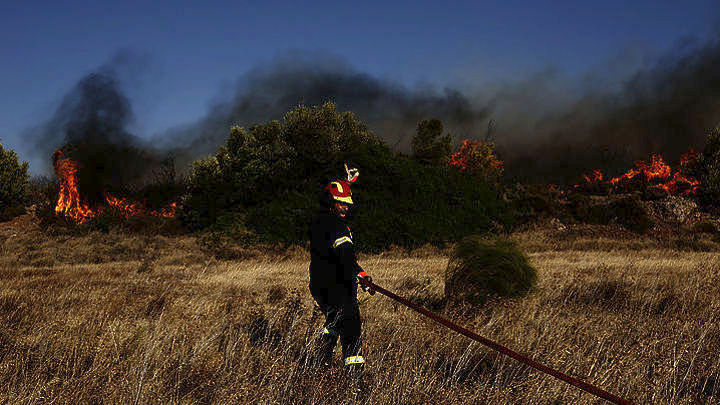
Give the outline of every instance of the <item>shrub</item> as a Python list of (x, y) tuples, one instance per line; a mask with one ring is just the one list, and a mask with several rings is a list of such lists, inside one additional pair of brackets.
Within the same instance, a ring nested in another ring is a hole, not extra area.
[(319, 206), (318, 200), (322, 187), (330, 180), (344, 173), (344, 162), (361, 170), (360, 180), (353, 185), (355, 207), (352, 213), (358, 249), (379, 251), (394, 244), (410, 248), (430, 242), (436, 244), (491, 229), (493, 220), (504, 222), (504, 204), (495, 190), (475, 177), (458, 175), (456, 171), (444, 165), (424, 165), (412, 158), (394, 153), (349, 112), (336, 112), (333, 102), (320, 106), (299, 106), (286, 114), (283, 121), (273, 121), (247, 129), (236, 127), (231, 129), (229, 138), (216, 155), (195, 162), (189, 177), (180, 215), (185, 224), (195, 230), (212, 226), (216, 231), (231, 232), (231, 227), (246, 228), (257, 235), (257, 241), (292, 243), (305, 243), (310, 217)]
[(29, 175), (28, 174), (28, 163), (24, 162), (20, 163), (16, 153), (12, 150), (5, 150), (0, 143), (0, 220), (6, 220), (24, 212), (24, 205), (27, 199)]
[(442, 137), (443, 127), (442, 123), (439, 119), (422, 120), (418, 125), (416, 133), (412, 140), (412, 149), (414, 158), (424, 164), (433, 165), (437, 165), (441, 164), (447, 160), (452, 150), (452, 137), (449, 133)]
[(469, 236), (458, 242), (448, 264), (445, 276), (445, 297), (450, 301), (474, 304), (481, 304), (489, 297), (493, 296), (506, 297), (518, 296), (527, 293), (535, 284), (537, 277), (536, 271), (529, 263), (526, 257), (513, 241), (502, 239), (490, 241), (484, 240), (478, 236)]
[(189, 179), (181, 216), (191, 229), (199, 229), (214, 223), (222, 212), (234, 209), (241, 205), (247, 208), (265, 204), (270, 200), (283, 200), (285, 195), (308, 189), (315, 189), (333, 175), (337, 176), (351, 153), (367, 145), (379, 145), (380, 141), (376, 138), (349, 112), (337, 113), (334, 103), (326, 103), (321, 106), (309, 107), (300, 105), (285, 115), (283, 122), (273, 121), (263, 125), (254, 125), (248, 130), (237, 126), (232, 128), (228, 139), (215, 156), (196, 161), (193, 165)]
[(591, 198), (580, 193), (572, 193), (569, 197), (574, 215), (577, 220), (585, 223), (606, 225), (614, 222), (619, 224), (628, 230), (639, 233), (645, 233), (654, 225), (651, 217), (638, 195), (628, 195), (612, 200), (595, 201)]
[(522, 185), (517, 183), (513, 185), (509, 185), (504, 188), (504, 198), (510, 201), (511, 211), (517, 223), (522, 224), (534, 221), (541, 217), (559, 217), (563, 216), (563, 206), (559, 201), (559, 193), (553, 188), (543, 184), (534, 184)]
[(353, 197), (357, 206), (353, 229), (358, 235), (358, 247), (364, 250), (380, 250), (394, 244), (405, 247), (415, 247), (428, 243), (440, 245), (448, 241), (456, 241), (467, 235), (487, 232), (494, 229), (494, 223), (507, 224), (510, 220), (510, 213), (505, 202), (499, 198), (497, 190), (473, 177), (459, 175), (452, 169), (445, 166), (425, 166), (408, 157), (394, 155), (389, 149), (366, 148), (354, 161), (361, 170), (361, 177), (354, 189)]
[(195, 161), (192, 163), (186, 185), (186, 190), (181, 199), (177, 216), (189, 230), (198, 230), (206, 227), (215, 222), (217, 216), (218, 206), (222, 205), (221, 201), (224, 197), (226, 193), (222, 190), (217, 189), (221, 183), (220, 179), (221, 175), (218, 163), (215, 157), (207, 157)]
[(628, 230), (639, 233), (645, 233), (652, 227), (653, 222), (649, 214), (642, 201), (636, 196), (630, 196), (613, 201), (609, 206), (609, 214), (620, 224)]

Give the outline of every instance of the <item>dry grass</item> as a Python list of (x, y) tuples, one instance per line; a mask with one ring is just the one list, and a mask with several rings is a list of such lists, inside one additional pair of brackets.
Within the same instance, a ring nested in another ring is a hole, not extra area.
[[(338, 367), (322, 372), (305, 367), (305, 359), (321, 323), (306, 288), (308, 257), (302, 250), (282, 255), (252, 255), (244, 260), (220, 260), (201, 249), (193, 238), (96, 234), (47, 237), (29, 225), (20, 232), (0, 228), (0, 402), (17, 403), (526, 403), (597, 403), (594, 397), (457, 336), (384, 297), (361, 295), (368, 374), (363, 382), (345, 380)], [(565, 237), (554, 232), (533, 231), (513, 236), (530, 252), (530, 260), (538, 269), (538, 288), (526, 298), (493, 302), (472, 311), (442, 308), (442, 275), (448, 256), (434, 249), (407, 255), (397, 252), (363, 257), (361, 262), (379, 284), (452, 317), (477, 332), (558, 369), (640, 403), (716, 403), (720, 397), (720, 299), (720, 254), (674, 250), (652, 240), (588, 235)]]

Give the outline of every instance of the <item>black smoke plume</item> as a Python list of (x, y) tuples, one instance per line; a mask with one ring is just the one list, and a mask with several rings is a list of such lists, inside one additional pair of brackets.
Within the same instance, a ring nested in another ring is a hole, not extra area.
[(62, 150), (62, 155), (77, 162), (80, 194), (92, 205), (103, 202), (103, 193), (107, 191), (125, 193), (138, 186), (161, 162), (160, 156), (126, 129), (133, 119), (133, 112), (129, 101), (122, 91), (114, 66), (119, 63), (128, 63), (128, 59), (121, 53), (109, 63), (82, 78), (62, 99), (51, 118), (42, 125), (31, 130), (30, 135), (35, 144), (35, 150), (50, 160), (56, 150)]
[(308, 105), (321, 104), (327, 101), (334, 101), (340, 111), (350, 110), (391, 146), (406, 152), (419, 121), (426, 118), (440, 118), (450, 131), (470, 134), (475, 132), (475, 126), (484, 121), (488, 114), (485, 108), (474, 105), (460, 91), (448, 88), (440, 90), (425, 85), (411, 88), (358, 71), (341, 59), (325, 54), (292, 52), (276, 58), (273, 62), (258, 66), (241, 76), (232, 89), (230, 98), (215, 103), (206, 116), (197, 123), (183, 128), (175, 128), (165, 135), (164, 142), (183, 145), (191, 152), (212, 153), (227, 138), (231, 125), (249, 126), (275, 119), (281, 119), (286, 112), (301, 103)]
[[(548, 71), (492, 90), (488, 85), (473, 93), (451, 88), (439, 90), (430, 86), (406, 86), (358, 71), (339, 58), (317, 53), (290, 53), (246, 72), (225, 92), (229, 97), (219, 98), (204, 117), (194, 124), (169, 130), (152, 141), (153, 146), (176, 150), (182, 167), (192, 159), (215, 152), (225, 140), (232, 125), (248, 126), (280, 118), (298, 103), (319, 104), (332, 99), (340, 110), (351, 110), (393, 148), (408, 153), (410, 140), (419, 121), (426, 118), (439, 118), (456, 138), (485, 138), (490, 120), (495, 123), (494, 137), (509, 176), (523, 181), (575, 183), (584, 172), (598, 168), (611, 175), (627, 169), (635, 160), (648, 158), (650, 153), (660, 153), (672, 162), (689, 148), (702, 149), (706, 130), (720, 124), (720, 38), (702, 44), (689, 42), (679, 46), (652, 64), (624, 76), (624, 82), (609, 89), (594, 84), (600, 82), (610, 83), (618, 79), (599, 76), (579, 84)], [(38, 146), (48, 157), (59, 147), (72, 148), (84, 171), (93, 173), (85, 187), (95, 190), (106, 184), (116, 187), (133, 183), (158, 162), (158, 153), (126, 130), (133, 117), (129, 102), (120, 89), (113, 62), (84, 78), (64, 98), (52, 118), (37, 131)]]
[[(660, 153), (670, 160), (676, 159), (689, 148), (702, 149), (706, 130), (720, 123), (720, 40), (714, 40), (701, 45), (691, 42), (680, 45), (654, 63), (624, 76), (623, 82), (609, 90), (595, 84), (617, 82), (619, 78), (596, 75), (579, 84), (553, 74), (552, 70), (491, 90), (489, 86), (475, 94), (468, 94), (452, 88), (439, 91), (429, 86), (408, 87), (359, 72), (340, 59), (325, 55), (292, 53), (255, 68), (242, 76), (231, 89), (231, 97), (215, 102), (207, 115), (195, 124), (167, 132), (163, 141), (182, 146), (193, 155), (211, 153), (226, 139), (230, 125), (246, 126), (282, 118), (284, 113), (299, 103), (317, 104), (330, 100), (335, 101), (339, 109), (352, 111), (378, 135), (397, 150), (409, 153), (409, 142), (419, 121), (426, 118), (440, 118), (458, 142), (461, 138), (482, 138), (487, 137), (490, 119), (495, 125), (494, 134), (509, 177), (524, 181), (551, 182), (576, 182), (583, 173), (593, 169), (601, 169), (610, 173), (624, 171), (637, 159), (646, 159), (652, 153)], [(614, 65), (606, 70), (618, 70)]]

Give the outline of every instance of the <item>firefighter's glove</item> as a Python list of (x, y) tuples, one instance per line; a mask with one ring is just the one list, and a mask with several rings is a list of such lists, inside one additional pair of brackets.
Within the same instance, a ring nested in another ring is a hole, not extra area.
[[(372, 282), (372, 277), (363, 271), (362, 271), (357, 274), (358, 278), (365, 280), (369, 282)], [(375, 291), (371, 288), (361, 283), (360, 284), (360, 285), (363, 291), (367, 292), (371, 295), (375, 295)]]
[(347, 174), (347, 181), (350, 183), (354, 183), (357, 179), (359, 175), (359, 170), (355, 168), (349, 168), (345, 162), (344, 166)]

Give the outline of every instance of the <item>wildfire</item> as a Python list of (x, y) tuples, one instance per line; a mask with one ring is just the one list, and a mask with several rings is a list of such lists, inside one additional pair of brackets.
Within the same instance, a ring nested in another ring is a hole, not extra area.
[[(54, 154), (54, 169), (60, 184), (58, 201), (55, 208), (56, 215), (62, 216), (71, 220), (77, 224), (81, 224), (102, 212), (105, 207), (99, 207), (92, 209), (79, 193), (78, 180), (78, 163), (65, 156), (61, 150), (57, 150)], [(136, 215), (148, 215), (162, 217), (173, 217), (178, 203), (174, 202), (159, 210), (151, 210), (139, 203), (130, 201), (126, 199), (113, 196), (105, 191), (104, 197), (108, 205), (118, 210), (126, 218)]]
[(120, 210), (126, 218), (136, 215), (142, 215), (142, 214), (161, 217), (174, 217), (177, 203), (173, 202), (166, 207), (159, 210), (150, 210), (139, 203), (130, 201), (128, 199), (115, 197), (108, 193), (105, 193), (105, 198), (108, 204)]
[(622, 187), (629, 184), (633, 181), (639, 181), (650, 186), (663, 189), (674, 195), (690, 195), (695, 193), (700, 187), (700, 182), (693, 178), (683, 174), (693, 163), (698, 154), (691, 149), (688, 153), (681, 155), (680, 168), (674, 173), (669, 165), (665, 163), (661, 155), (655, 154), (651, 155), (650, 162), (642, 161), (636, 161), (635, 167), (620, 176), (612, 178), (608, 181), (604, 181), (604, 176), (600, 170), (595, 170), (590, 174), (583, 175), (585, 183), (575, 185), (575, 189), (600, 184), (608, 184), (613, 188)]
[(96, 215), (83, 200), (82, 202), (79, 194), (77, 173), (78, 167), (76, 162), (68, 158), (66, 158), (61, 150), (57, 150), (54, 155), (54, 169), (60, 183), (59, 196), (55, 209), (56, 214), (71, 219), (77, 223), (82, 223)]
[(601, 171), (599, 170), (592, 170), (594, 171), (590, 174), (584, 174), (583, 176), (584, 180), (588, 183), (595, 183), (602, 182), (603, 180), (603, 175)]
[(466, 139), (463, 140), (459, 151), (448, 156), (448, 162), (450, 166), (457, 168), (460, 172), (467, 173), (475, 173), (485, 178), (489, 178), (498, 176), (502, 173), (503, 167), (503, 161), (499, 160), (494, 153), (494, 144), (490, 142)]

